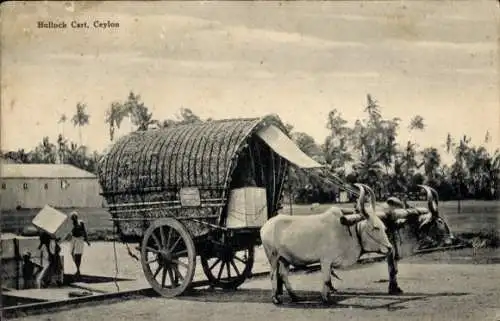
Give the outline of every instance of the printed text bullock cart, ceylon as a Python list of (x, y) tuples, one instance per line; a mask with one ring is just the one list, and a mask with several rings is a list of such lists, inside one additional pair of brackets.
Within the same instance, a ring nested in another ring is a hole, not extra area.
[(277, 213), (288, 168), (292, 164), (305, 168), (320, 167), (318, 163), (306, 156), (288, 137), (282, 123), (277, 117), (269, 116), (258, 119), (241, 119), (213, 121), (180, 125), (165, 128), (132, 133), (118, 140), (99, 162), (99, 179), (108, 208), (122, 241), (128, 243), (135, 242), (140, 243), (142, 265), (146, 278), (155, 291), (164, 296), (169, 297), (180, 295), (190, 286), (193, 279), (198, 255), (205, 274), (212, 286), (223, 288), (237, 288), (250, 275), (254, 261), (254, 247), (259, 244), (259, 229), (266, 220)]

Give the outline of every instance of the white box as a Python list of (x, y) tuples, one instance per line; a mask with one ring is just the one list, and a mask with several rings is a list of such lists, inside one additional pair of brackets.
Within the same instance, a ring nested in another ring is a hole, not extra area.
[(242, 188), (231, 190), (228, 206), (228, 216), (226, 222), (226, 227), (230, 228), (251, 227), (261, 227), (267, 220), (267, 200), (265, 188), (251, 187)]
[(32, 224), (56, 238), (64, 238), (71, 232), (72, 226), (71, 221), (67, 215), (53, 208), (46, 204), (45, 206), (36, 216), (33, 220)]
[(16, 257), (15, 253), (15, 249), (14, 238), (10, 237), (11, 238), (5, 238), (2, 234), (1, 244), (0, 242), (1, 250), (1, 258), (4, 259), (9, 259), (14, 258)]

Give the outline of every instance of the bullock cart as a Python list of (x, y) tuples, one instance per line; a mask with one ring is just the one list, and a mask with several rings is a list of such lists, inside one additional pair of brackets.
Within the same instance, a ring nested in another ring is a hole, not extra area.
[(152, 288), (162, 296), (171, 297), (181, 295), (190, 287), (195, 273), (198, 257), (205, 274), (212, 286), (227, 289), (236, 289), (250, 275), (254, 261), (254, 247), (260, 244), (259, 230), (263, 223), (276, 214), (279, 208), (284, 184), (290, 164), (305, 168), (312, 168), (321, 166), (302, 152), (289, 138), (281, 121), (275, 115), (257, 119), (242, 119), (224, 120), (178, 125), (162, 129), (134, 132), (116, 141), (100, 161), (98, 169), (99, 182), (115, 227), (122, 242), (139, 244), (141, 254), (140, 258), (144, 274)]

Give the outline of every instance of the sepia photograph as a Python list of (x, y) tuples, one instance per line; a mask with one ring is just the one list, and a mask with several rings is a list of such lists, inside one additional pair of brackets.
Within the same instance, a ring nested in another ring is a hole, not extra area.
[(494, 0), (432, 1), (313, 1), (9, 1), (0, 3), (1, 92), (0, 135), (0, 319), (30, 321), (139, 320), (228, 321), (235, 320), (500, 321), (500, 98), (499, 49), (500, 3)]

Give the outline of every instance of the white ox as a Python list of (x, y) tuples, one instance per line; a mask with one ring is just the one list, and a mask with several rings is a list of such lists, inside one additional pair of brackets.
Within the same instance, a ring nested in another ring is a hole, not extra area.
[[(332, 268), (345, 267), (355, 264), (363, 253), (379, 253), (387, 255), (392, 252), (392, 246), (386, 233), (386, 227), (380, 218), (375, 215), (375, 194), (367, 185), (355, 184), (360, 190), (358, 206), (364, 219), (349, 226), (342, 224), (343, 211), (339, 208), (333, 207), (321, 214), (306, 216), (293, 216), (280, 214), (269, 219), (261, 228), (260, 235), (265, 252), (271, 266), (272, 300), (275, 305), (280, 303), (284, 284), (290, 297), (294, 302), (298, 299), (288, 279), (289, 266), (306, 266), (311, 264), (320, 263), (323, 282), (321, 297), (324, 302), (328, 302), (331, 292), (335, 291), (331, 281), (331, 274), (335, 275)], [(369, 190), (372, 212), (366, 212), (365, 203), (366, 194), (365, 189)]]

